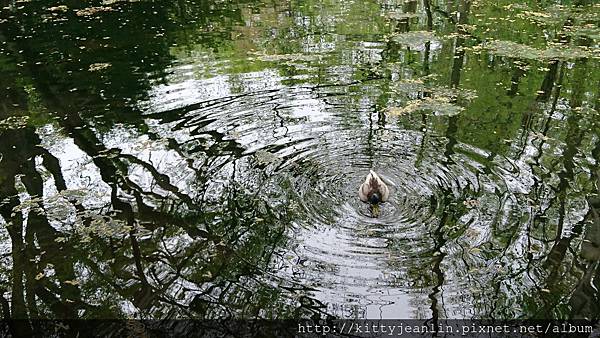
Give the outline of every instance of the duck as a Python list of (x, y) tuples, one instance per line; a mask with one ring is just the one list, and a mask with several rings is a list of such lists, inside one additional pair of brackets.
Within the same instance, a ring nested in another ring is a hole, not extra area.
[(360, 200), (364, 202), (370, 203), (372, 205), (377, 205), (388, 200), (389, 196), (389, 188), (380, 177), (377, 173), (372, 170), (371, 169), (365, 180), (361, 185), (358, 192)]

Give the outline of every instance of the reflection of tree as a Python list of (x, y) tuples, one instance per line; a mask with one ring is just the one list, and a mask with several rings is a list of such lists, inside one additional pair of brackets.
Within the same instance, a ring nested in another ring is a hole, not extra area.
[[(434, 250), (433, 271), (437, 278), (437, 284), (433, 287), (432, 292), (429, 296), (432, 301), (432, 319), (436, 325), (440, 317), (440, 313), (444, 310), (439, 299), (441, 295), (441, 290), (444, 283), (444, 272), (441, 267), (442, 262), (446, 255), (442, 248), (446, 245), (448, 236), (447, 229), (454, 227), (460, 217), (460, 210), (453, 210), (452, 204), (457, 202), (451, 189), (442, 189), (442, 199), (440, 203), (441, 214), (439, 224), (432, 235), (436, 244)], [(451, 83), (454, 88), (458, 87), (460, 83), (460, 74), (464, 59), (464, 51), (463, 49), (464, 39), (461, 35), (462, 30), (462, 26), (468, 22), (469, 11), (471, 2), (468, 0), (460, 0), (459, 5), (459, 22), (456, 28), (459, 35), (455, 41), (454, 58), (454, 62), (451, 69)], [(447, 129), (445, 135), (447, 139), (444, 154), (445, 159), (444, 163), (447, 167), (453, 164), (452, 156), (454, 153), (454, 147), (457, 142), (456, 136), (457, 126), (457, 116), (451, 116), (448, 120)]]
[[(569, 304), (571, 308), (571, 316), (575, 318), (585, 318), (598, 319), (600, 308), (600, 295), (599, 291), (600, 283), (600, 202), (597, 196), (587, 199), (589, 206), (589, 210), (584, 220), (587, 226), (581, 249), (580, 255), (583, 259), (582, 266), (583, 275), (578, 282), (576, 287), (569, 300)], [(592, 172), (592, 182), (596, 182), (596, 191), (600, 193), (600, 178), (598, 170)], [(595, 149), (597, 152), (600, 147), (600, 141), (597, 141)], [(597, 155), (595, 159), (599, 159)]]
[[(492, 261), (501, 264), (522, 259), (514, 255), (516, 251), (534, 252), (539, 250), (540, 241), (549, 244), (542, 257), (525, 253), (522, 267), (506, 272), (495, 271), (490, 281), (492, 286), (483, 292), (485, 298), (494, 300), (495, 305), (485, 301), (475, 303), (478, 313), (514, 317), (511, 303), (518, 302), (506, 295), (506, 285), (513, 285), (522, 276), (533, 278), (538, 287), (531, 299), (527, 299), (522, 311), (533, 316), (553, 317), (565, 303), (564, 295), (569, 285), (577, 284), (577, 271), (564, 271), (571, 258), (570, 251), (580, 243), (582, 234), (590, 221), (574, 221), (575, 205), (581, 201), (581, 190), (588, 191), (579, 183), (583, 180), (578, 163), (578, 157), (587, 146), (585, 141), (592, 134), (581, 125), (582, 116), (577, 114), (586, 98), (585, 92), (587, 88), (580, 75), (591, 71), (585, 69), (586, 60), (582, 59), (570, 70), (563, 61), (550, 62), (544, 76), (539, 77), (542, 89), (536, 95), (537, 103), (522, 99), (501, 101), (499, 107), (505, 110), (523, 113), (521, 128), (523, 145), (511, 155), (515, 161), (531, 161), (532, 170), (535, 174), (529, 195), (531, 206), (525, 213), (531, 212), (530, 219), (523, 224), (518, 223), (504, 228), (501, 220), (496, 218), (492, 221), (493, 237), (485, 247), (487, 262)], [(448, 118), (444, 135), (448, 138), (445, 149), (446, 158), (452, 158), (456, 144), (465, 138), (466, 130), (475, 129), (485, 129), (479, 120), (474, 120), (472, 125), (465, 123), (468, 119), (466, 115)], [(573, 109), (566, 115), (564, 132), (559, 132), (560, 137), (565, 140), (566, 146), (560, 150), (563, 156), (561, 161), (549, 160), (556, 149), (554, 144), (549, 144), (548, 137), (556, 132), (557, 124), (563, 126), (562, 122), (557, 122), (556, 115), (565, 101), (565, 93), (571, 93), (569, 108)], [(461, 48), (468, 39), (465, 34), (460, 34), (456, 40), (451, 69), (450, 83), (458, 88), (465, 59), (465, 52)], [(521, 81), (533, 75), (528, 69), (531, 62), (519, 62), (512, 68), (511, 83), (506, 96), (513, 97), (524, 94)], [(502, 152), (498, 153), (494, 144), (484, 163), (483, 171), (487, 176), (496, 174), (495, 163), (505, 161)], [(465, 246), (461, 268), (475, 268), (479, 265), (475, 256), (469, 253), (470, 249)], [(501, 216), (510, 201), (511, 190), (505, 192), (497, 191), (500, 202), (496, 211)], [(449, 1), (449, 14), (456, 8), (464, 8), (465, 4)], [(485, 75), (478, 84), (494, 82)], [(568, 91), (561, 90), (568, 80), (572, 83)], [(535, 93), (537, 88), (526, 83), (527, 89)], [(467, 72), (467, 81), (473, 81), (473, 72)], [(538, 276), (539, 270), (542, 266), (548, 273)], [(452, 255), (444, 258), (460, 264)], [(434, 13), (440, 13), (437, 6), (433, 5)], [(454, 224), (451, 220), (445, 220), (450, 227)], [(498, 136), (491, 138), (492, 142), (498, 142)], [(478, 105), (471, 109), (490, 107)], [(569, 231), (570, 235), (565, 236), (562, 231)], [(443, 246), (453, 245), (447, 240)], [(588, 268), (587, 276), (594, 275)], [(527, 104), (515, 106), (519, 101)], [(536, 150), (533, 155), (528, 154), (532, 149)], [(551, 99), (548, 105), (540, 104)], [(474, 140), (481, 142), (484, 137)], [(518, 126), (512, 122), (511, 128)], [(556, 179), (556, 184), (548, 184)], [(517, 201), (523, 197), (516, 195)], [(501, 61), (498, 57), (493, 63)], [(586, 219), (591, 218), (588, 211)], [(462, 14), (457, 18), (466, 18)], [(557, 287), (548, 287), (554, 283)], [(507, 58), (511, 64), (513, 59)], [(544, 303), (540, 307), (536, 303)], [(494, 95), (494, 99), (501, 100)]]
[[(71, 62), (36, 65), (41, 48), (34, 42), (15, 39), (12, 52), (21, 55), (28, 67), (24, 71), (43, 100), (47, 111), (52, 111), (55, 124), (87, 157), (109, 189), (107, 206), (95, 209), (72, 199), (59, 160), (43, 147), (35, 129), (31, 127), (1, 131), (3, 140), (0, 145), (1, 160), (0, 213), (7, 224), (12, 246), (11, 294), (9, 306), (2, 306), (5, 318), (70, 318), (123, 317), (123, 302), (132, 302), (141, 317), (180, 315), (202, 318), (220, 317), (225, 310), (229, 316), (266, 317), (300, 316), (303, 312), (289, 298), (304, 292), (304, 287), (280, 281), (280, 288), (274, 288), (266, 265), (277, 257), (277, 249), (285, 240), (284, 225), (289, 223), (287, 210), (274, 211), (262, 193), (250, 193), (244, 184), (250, 174), (236, 168), (235, 161), (250, 161), (240, 158), (243, 150), (216, 130), (199, 135), (215, 141), (207, 147), (191, 147), (198, 142), (182, 144), (170, 137), (165, 146), (179, 155), (203, 157), (207, 159), (200, 168), (189, 165), (199, 186), (206, 187), (213, 170), (234, 162), (233, 174), (225, 188), (226, 193), (215, 202), (181, 191), (171, 177), (173, 173), (158, 169), (152, 162), (107, 146), (102, 131), (113, 121), (127, 121), (156, 139), (137, 111), (125, 102), (111, 106), (111, 113), (97, 120), (86, 115), (104, 105), (102, 94), (122, 95), (109, 101), (113, 104), (128, 97), (142, 98), (146, 90), (145, 73), (160, 72), (168, 58), (168, 49), (161, 44), (147, 45), (140, 54), (156, 56), (155, 62), (145, 62), (143, 72), (130, 73), (118, 54), (106, 55), (104, 60), (119, 70), (100, 75), (101, 82), (84, 64), (94, 57), (67, 43), (56, 54), (78, 54), (80, 58)], [(41, 167), (52, 175), (56, 191), (65, 194), (68, 206), (47, 203), (54, 195), (42, 187), (49, 180), (40, 174)], [(138, 183), (129, 175), (134, 168), (142, 169), (153, 184), (150, 190)], [(113, 48), (129, 43), (118, 39), (119, 31), (107, 32), (101, 21), (94, 21), (99, 34), (111, 34)], [(46, 41), (55, 31), (50, 25), (35, 38)], [(305, 309), (322, 306), (305, 296), (300, 296)], [(185, 118), (186, 111), (164, 113), (161, 118)], [(127, 40), (141, 31), (146, 24), (133, 25)], [(114, 88), (96, 89), (98, 82), (117, 84)], [(19, 197), (21, 184), (30, 201), (22, 203)], [(59, 212), (63, 208), (64, 219), (49, 219), (49, 215)], [(31, 23), (24, 16), (14, 22), (25, 27)], [(84, 72), (64, 71), (72, 67), (81, 67), (83, 63)], [(25, 106), (24, 93), (18, 93), (15, 98)], [(9, 31), (12, 39), (20, 29), (14, 26)], [(131, 18), (144, 21), (147, 16), (131, 14)], [(77, 24), (69, 26), (75, 31), (82, 29)], [(274, 312), (264, 314), (261, 310), (269, 308)], [(82, 86), (69, 92), (74, 84)], [(36, 165), (36, 157), (43, 161)]]
[[(197, 209), (202, 213), (181, 217), (178, 212), (163, 212), (147, 203), (155, 194), (139, 187), (127, 177), (128, 167), (142, 161), (129, 155), (115, 153), (108, 150), (79, 116), (74, 114), (61, 120), (61, 127), (93, 161), (103, 179), (111, 188), (110, 210), (103, 217), (122, 221), (123, 228), (128, 230), (125, 237), (104, 239), (96, 236), (91, 244), (76, 245), (78, 237), (59, 232), (49, 225), (44, 215), (30, 210), (24, 238), (30, 241), (35, 237), (41, 246), (35, 252), (46, 251), (52, 259), (40, 261), (40, 266), (50, 263), (54, 265), (58, 280), (70, 282), (75, 280), (72, 264), (76, 261), (83, 262), (95, 275), (91, 282), (110, 293), (114, 292), (131, 301), (141, 310), (152, 311), (163, 306), (178, 308), (188, 316), (218, 316), (217, 307), (232, 309), (240, 307), (246, 311), (263, 308), (266, 302), (278, 302), (278, 295), (267, 290), (249, 293), (244, 285), (227, 279), (238, 280), (244, 276), (256, 282), (259, 291), (262, 283), (255, 275), (263, 273), (264, 263), (272, 259), (274, 245), (269, 242), (285, 240), (282, 229), (272, 223), (282, 215), (259, 213), (259, 210), (271, 210), (256, 204), (256, 196), (246, 196), (233, 185), (226, 196), (223, 214), (229, 216), (216, 223), (210, 217), (216, 215), (187, 197), (179, 198), (192, 210)], [(28, 271), (27, 266), (19, 263), (20, 254), (14, 257), (13, 281), (26, 280), (26, 287), (30, 283), (37, 297), (45, 304), (51, 305), (52, 317), (77, 318), (76, 308), (61, 299), (78, 304), (84, 299), (75, 283), (67, 283), (59, 290), (41, 288), (37, 285), (49, 279), (33, 282), (39, 269)], [(35, 179), (32, 156), (28, 154), (21, 156), (14, 154), (13, 159), (30, 158), (28, 166), (12, 165), (8, 168), (22, 168), (23, 182), (31, 196), (43, 196), (40, 179)], [(23, 252), (18, 231), (22, 213), (12, 214), (20, 202), (13, 198), (11, 203), (3, 205), (2, 216), (16, 225), (10, 231), (15, 253)], [(201, 290), (205, 284), (212, 284), (207, 290), (197, 294), (190, 305), (180, 304), (177, 300), (187, 292), (171, 290), (183, 280), (193, 282)], [(195, 243), (181, 248), (172, 248), (164, 244), (178, 237), (171, 235), (174, 227), (184, 229)], [(156, 181), (162, 180), (161, 187), (178, 195), (178, 189), (168, 184), (168, 180), (148, 163), (142, 165)], [(14, 287), (12, 311), (13, 317), (22, 312), (18, 294), (24, 292)], [(37, 138), (32, 129), (25, 129), (30, 132), (22, 137), (11, 136), (17, 143)], [(3, 191), (3, 196), (16, 196), (13, 183), (2, 186), (13, 190)], [(156, 235), (141, 240), (139, 231), (156, 231)], [(107, 254), (113, 262), (107, 271), (103, 264)], [(2, 168), (11, 178), (19, 173)], [(58, 237), (70, 237), (69, 241), (59, 244)], [(215, 299), (215, 292), (220, 289), (228, 290)], [(89, 215), (89, 211), (79, 209), (78, 214)], [(89, 227), (91, 220), (87, 219), (83, 226)], [(132, 258), (128, 263), (125, 259), (129, 252)], [(20, 152), (30, 149), (20, 145)], [(257, 296), (267, 297), (257, 303)], [(256, 222), (259, 218), (265, 220), (257, 226)], [(2, 154), (10, 153), (3, 147)], [(112, 275), (109, 280), (101, 276)], [(33, 246), (33, 241), (24, 246)], [(107, 308), (95, 310), (105, 312)], [(192, 267), (200, 268), (197, 273)], [(15, 144), (2, 144), (10, 147)], [(255, 239), (249, 241), (240, 238)], [(49, 314), (40, 314), (43, 318)]]
[[(317, 94), (326, 85), (340, 85), (333, 68), (345, 60), (354, 43), (366, 41), (360, 28), (308, 20), (320, 16), (311, 2), (307, 8), (264, 9), (262, 20), (254, 19), (254, 5), (199, 3), (180, 2), (159, 8), (146, 3), (123, 4), (130, 21), (127, 36), (112, 28), (123, 24), (114, 12), (98, 18), (79, 18), (69, 11), (65, 16), (73, 22), (43, 25), (34, 15), (16, 15), (16, 20), (3, 24), (0, 39), (14, 41), (7, 49), (24, 68), (9, 86), (0, 88), (2, 116), (13, 114), (12, 104), (28, 107), (27, 93), (16, 89), (21, 81), (30, 84), (46, 105), (45, 115), (26, 127), (3, 130), (0, 148), (0, 213), (7, 224), (11, 247), (10, 299), (0, 299), (3, 314), (12, 318), (125, 316), (125, 304), (133, 304), (139, 316), (187, 316), (196, 318), (322, 315), (323, 304), (305, 295), (306, 288), (268, 273), (286, 239), (286, 228), (298, 215), (273, 201), (294, 199), (254, 160), (227, 132), (206, 129), (215, 121), (209, 114), (220, 106), (249, 99), (240, 94), (144, 116), (129, 102), (145, 99), (150, 84), (162, 81), (163, 71), (171, 61), (172, 45), (198, 45), (198, 50), (214, 52), (225, 60), (235, 53), (235, 73), (272, 66), (292, 86), (303, 82), (302, 75), (310, 75), (307, 83), (319, 82), (322, 87), (310, 87)], [(477, 176), (497, 179), (499, 162), (528, 163), (534, 182), (512, 200), (506, 183), (495, 191), (471, 191), (467, 185), (458, 193), (446, 187), (430, 202), (438, 207), (437, 221), (428, 232), (425, 254), (408, 271), (409, 278), (427, 290), (434, 321), (449, 314), (450, 295), (442, 302), (442, 291), (453, 288), (457, 279), (477, 288), (480, 277), (491, 285), (472, 306), (477, 316), (525, 314), (554, 317), (556, 308), (566, 306), (565, 295), (575, 286), (569, 302), (573, 316), (597, 313), (598, 264), (593, 245), (597, 244), (598, 205), (588, 198), (589, 211), (578, 220), (573, 202), (582, 201), (593, 190), (580, 166), (593, 141), (592, 157), (598, 162), (597, 126), (588, 131), (576, 108), (599, 107), (598, 92), (594, 104), (589, 103), (585, 76), (595, 70), (591, 61), (550, 61), (546, 73), (525, 70), (522, 64), (508, 67), (509, 89), (498, 96), (493, 83), (503, 81), (502, 61), (512, 64), (512, 58), (473, 58), (466, 47), (476, 38), (467, 33), (472, 1), (423, 1), (426, 22), (418, 22), (418, 1), (403, 2), (403, 16), (389, 28), (397, 31), (432, 30), (449, 22), (457, 36), (440, 42), (447, 45), (438, 55), (428, 40), (423, 51), (403, 50), (395, 42), (386, 41), (381, 67), (400, 62), (398, 74), (408, 79), (437, 72), (447, 74), (440, 82), (456, 89), (475, 88), (483, 98), (460, 115), (440, 118), (422, 112), (415, 120), (385, 116), (384, 108), (393, 100), (392, 79), (380, 76), (368, 62), (349, 61), (354, 89), (377, 86), (377, 123), (370, 114), (368, 139), (370, 155), (377, 159), (378, 132), (389, 132), (398, 119), (414, 130), (426, 127), (421, 146), (421, 159), (434, 152), (444, 168), (460, 167), (461, 145), (470, 144), (489, 151)], [(73, 182), (62, 175), (66, 165), (45, 148), (35, 127), (50, 122), (61, 130), (51, 137), (72, 140), (109, 190), (101, 208), (80, 203), (72, 195)], [(186, 182), (177, 182), (175, 168), (163, 168), (141, 155), (107, 145), (114, 123), (124, 123), (132, 135), (145, 135), (185, 162), (190, 173)], [(461, 202), (472, 193), (498, 199), (485, 205), (496, 215), (484, 220), (491, 234), (474, 255), (462, 217), (470, 213)], [(291, 60), (273, 65), (248, 61), (245, 47), (263, 47), (274, 55), (308, 50), (325, 58), (314, 61)], [(358, 99), (372, 99), (368, 91), (353, 96), (324, 91), (323, 102), (340, 109), (356, 109)], [(93, 27), (86, 40), (66, 39), (45, 54), (45, 42), (60, 34), (76, 35)], [(347, 33), (347, 42), (311, 39), (337, 29)], [(508, 271), (492, 271), (488, 277), (469, 270), (498, 263), (511, 267)], [(149, 121), (169, 127), (168, 134), (190, 130), (184, 139), (154, 132)], [(227, 76), (229, 84), (244, 92), (244, 76)], [(348, 131), (360, 122), (360, 113), (344, 116)], [(97, 61), (112, 64), (103, 72), (88, 72), (89, 66)], [(522, 146), (497, 146), (504, 137), (516, 144), (517, 133), (522, 132)], [(535, 282), (531, 298), (515, 294), (530, 291), (527, 283), (519, 284), (522, 276)], [(41, 3), (26, 3), (24, 12), (46, 11)], [(338, 44), (334, 53), (314, 51), (332, 41)], [(132, 171), (143, 172), (151, 187), (134, 180)], [(61, 205), (50, 204), (55, 189), (65, 199)], [(422, 89), (406, 94), (426, 99), (432, 93)], [(38, 31), (31, 40), (15, 37), (34, 28)], [(509, 203), (541, 205), (535, 211)], [(513, 113), (523, 113), (523, 124), (514, 123)], [(51, 217), (61, 209), (67, 210), (63, 220)], [(278, 114), (279, 126), (287, 128), (284, 114)], [(161, 34), (148, 39), (148, 26)], [(137, 11), (158, 11), (156, 15), (135, 15)], [(415, 64), (417, 53), (422, 53), (423, 64)], [(580, 243), (582, 260), (574, 256)], [(213, 182), (217, 172), (224, 183)], [(458, 246), (460, 254), (446, 250)], [(102, 117), (91, 116), (106, 109)], [(278, 29), (260, 28), (261, 23)], [(561, 108), (568, 101), (571, 111)], [(552, 159), (557, 151), (563, 158)], [(502, 136), (490, 133), (497, 128)], [(573, 261), (573, 270), (564, 270)], [(551, 135), (560, 141), (546, 140)]]
[[(466, 212), (459, 200), (465, 197), (470, 192), (464, 192), (461, 197), (456, 196), (451, 186), (438, 186), (439, 191), (431, 201), (436, 210), (436, 221), (428, 231), (428, 237), (430, 237), (431, 246), (427, 251), (427, 258), (419, 262), (419, 269), (409, 269), (410, 280), (415, 280), (419, 287), (426, 287), (430, 290), (427, 295), (429, 302), (430, 318), (433, 324), (437, 325), (439, 320), (448, 316), (443, 300), (442, 289), (447, 281), (445, 275), (449, 273), (443, 266), (448, 257), (445, 249), (455, 235), (455, 231), (465, 231), (456, 228), (460, 217)], [(465, 41), (462, 25), (468, 23), (470, 1), (460, 1), (460, 25), (455, 25), (455, 30), (459, 34), (454, 42), (454, 61), (450, 68), (450, 82), (453, 88), (460, 88), (460, 75), (464, 62), (464, 54), (463, 45)], [(444, 157), (438, 160), (447, 168), (456, 165), (453, 158), (455, 154), (455, 147), (458, 143), (458, 116), (452, 116), (444, 119), (444, 139), (445, 143), (440, 152)], [(428, 137), (428, 129), (423, 138), (419, 154), (424, 154), (432, 148), (439, 147), (435, 138)], [(430, 67), (430, 51), (431, 43), (427, 40), (423, 53), (423, 68), (424, 75), (429, 75)], [(426, 23), (427, 29), (432, 29), (433, 23), (430, 1), (425, 1)], [(427, 113), (421, 113), (422, 126), (429, 128), (429, 120), (436, 120)], [(418, 155), (416, 164), (421, 167), (422, 155)], [(425, 90), (421, 95), (428, 98), (432, 93)], [(420, 269), (423, 264), (432, 268), (425, 270)], [(411, 30), (407, 27), (405, 31)]]
[[(558, 281), (565, 278), (561, 274), (562, 266), (567, 257), (567, 251), (572, 245), (572, 241), (580, 237), (587, 219), (593, 218), (594, 208), (590, 206), (586, 216), (579, 222), (573, 225), (570, 236), (564, 236), (566, 218), (569, 213), (568, 203), (578, 199), (572, 190), (571, 185), (577, 176), (575, 158), (581, 147), (584, 133), (580, 128), (580, 118), (576, 112), (580, 110), (584, 88), (583, 84), (587, 68), (584, 60), (577, 63), (574, 70), (573, 87), (570, 103), (573, 112), (567, 119), (567, 132), (565, 138), (567, 143), (562, 155), (563, 168), (558, 175), (559, 180), (554, 201), (557, 205), (558, 216), (553, 244), (547, 255), (543, 267), (549, 272), (544, 282), (546, 289), (550, 290), (551, 295), (560, 294), (563, 287)], [(551, 316), (550, 311), (556, 307), (561, 298), (555, 296), (551, 298), (544, 298), (544, 308), (540, 310), (546, 316)], [(558, 99), (554, 99), (553, 110)], [(593, 273), (588, 268), (587, 275)], [(591, 173), (594, 179), (595, 173)]]
[[(2, 137), (6, 139), (0, 144), (0, 152), (6, 157), (0, 164), (0, 169), (5, 179), (2, 185), (1, 195), (4, 200), (0, 212), (5, 220), (10, 224), (7, 229), (11, 239), (13, 256), (11, 310), (12, 319), (42, 316), (34, 297), (41, 299), (48, 306), (54, 317), (65, 318), (75, 317), (79, 304), (80, 290), (69, 282), (75, 279), (75, 275), (71, 251), (56, 241), (59, 232), (51, 226), (39, 198), (44, 196), (43, 180), (36, 169), (35, 160), (36, 156), (41, 156), (44, 160), (44, 165), (56, 178), (56, 187), (59, 191), (64, 190), (64, 183), (56, 165), (56, 158), (39, 146), (39, 139), (32, 128), (2, 131)], [(28, 195), (39, 200), (28, 211), (27, 216), (17, 211), (20, 204), (16, 187), (21, 182)], [(53, 270), (59, 285), (52, 284), (43, 275), (43, 271), (49, 267)], [(15, 181), (15, 177), (20, 177), (20, 182)], [(66, 301), (73, 303), (67, 306)]]
[(462, 67), (464, 63), (464, 54), (465, 56), (464, 45), (465, 41), (464, 36), (466, 33), (464, 29), (464, 25), (466, 25), (468, 21), (468, 15), (470, 8), (471, 4), (471, 0), (460, 0), (459, 3), (459, 11), (458, 9), (459, 17), (457, 27), (457, 31), (458, 35), (455, 40), (455, 44), (453, 62), (451, 74), (450, 79), (452, 86), (456, 87), (460, 81), (460, 75)]

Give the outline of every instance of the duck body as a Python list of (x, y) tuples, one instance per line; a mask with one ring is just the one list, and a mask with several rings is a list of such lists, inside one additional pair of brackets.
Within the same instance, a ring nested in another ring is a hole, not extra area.
[(380, 178), (378, 174), (371, 170), (367, 176), (365, 180), (361, 185), (359, 189), (359, 197), (361, 201), (371, 203), (369, 204), (375, 205), (388, 200), (389, 194), (389, 189), (382, 179)]

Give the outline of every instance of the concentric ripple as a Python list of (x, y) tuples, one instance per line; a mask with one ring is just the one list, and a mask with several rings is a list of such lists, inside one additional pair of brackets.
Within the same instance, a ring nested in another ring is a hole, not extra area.
[[(228, 177), (232, 167), (226, 164), (237, 161), (237, 180), (252, 187), (269, 187), (261, 192), (277, 213), (291, 213), (294, 221), (289, 225), (288, 234), (290, 240), (287, 247), (281, 249), (278, 278), (309, 286), (316, 290), (313, 296), (328, 305), (328, 311), (342, 317), (358, 316), (372, 318), (415, 317), (415, 294), (433, 298), (435, 286), (430, 273), (423, 274), (423, 269), (430, 271), (438, 256), (461, 254), (449, 244), (454, 233), (470, 235), (475, 246), (489, 235), (491, 224), (501, 222), (489, 215), (502, 212), (514, 199), (511, 192), (516, 189), (514, 176), (524, 175), (518, 167), (472, 146), (457, 143), (449, 136), (440, 136), (436, 130), (402, 127), (397, 119), (376, 106), (376, 97), (381, 94), (375, 81), (368, 83), (345, 83), (327, 86), (307, 85), (285, 86), (282, 79), (269, 72), (243, 75), (241, 88), (215, 87), (210, 91), (206, 90), (215, 80), (186, 81), (187, 85), (157, 86), (148, 107), (148, 118), (165, 137), (174, 137), (187, 148), (189, 158), (194, 158), (216, 177)], [(375, 170), (390, 184), (391, 197), (375, 215), (370, 206), (360, 201), (356, 192), (370, 170)], [(452, 214), (450, 206), (462, 208), (466, 211), (460, 218)], [(498, 210), (489, 212), (479, 207), (485, 201), (486, 208), (494, 207)], [(188, 98), (176, 101), (174, 97)]]

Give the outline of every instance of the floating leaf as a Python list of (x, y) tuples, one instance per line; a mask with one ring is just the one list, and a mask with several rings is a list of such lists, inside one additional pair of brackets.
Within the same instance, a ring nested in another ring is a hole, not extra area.
[(393, 114), (399, 115), (415, 111), (420, 111), (424, 110), (431, 111), (435, 113), (435, 115), (446, 116), (453, 116), (458, 114), (464, 110), (464, 108), (450, 102), (450, 99), (445, 97), (425, 97), (427, 98), (413, 100), (409, 101), (405, 107), (401, 108), (396, 108), (389, 112)]
[(534, 60), (555, 60), (553, 59), (565, 60), (590, 57), (592, 53), (582, 47), (575, 46), (555, 45), (549, 47), (543, 50), (522, 44), (510, 41), (499, 40), (495, 40), (488, 43), (486, 47), (493, 54), (514, 58)]
[(513, 42), (511, 41), (495, 40), (488, 43), (487, 48), (492, 54), (503, 56), (525, 59), (537, 59), (541, 58), (542, 51), (538, 49), (525, 45)]
[(112, 66), (111, 65), (110, 63), (94, 63), (89, 66), (88, 71), (93, 72), (103, 70)]
[(4, 130), (15, 129), (20, 129), (26, 127), (29, 119), (29, 116), (11, 116), (5, 119), (1, 120), (0, 121), (0, 131)]
[(100, 6), (96, 7), (90, 7), (86, 8), (76, 11), (76, 15), (79, 16), (89, 16), (97, 14), (97, 13), (114, 11), (115, 10), (111, 7), (103, 6)]
[(399, 44), (404, 45), (412, 49), (416, 49), (416, 50), (424, 48), (425, 43), (432, 41), (435, 39), (434, 33), (430, 31), (411, 31), (413, 32), (402, 33), (392, 36), (391, 40)]
[(387, 112), (392, 115), (402, 115), (408, 112), (408, 111), (403, 108), (392, 106), (394, 107), (389, 107), (387, 108)]
[(575, 27), (570, 30), (568, 34), (572, 36), (585, 37), (596, 40), (600, 40), (600, 28), (597, 26), (593, 24), (585, 24), (587, 25)]
[(317, 55), (303, 54), (295, 53), (297, 54), (276, 54), (272, 55), (262, 54), (258, 54), (257, 57), (260, 61), (268, 61), (266, 62), (273, 61), (310, 61), (319, 60), (321, 57), (321, 55)]
[(68, 9), (69, 8), (65, 5), (61, 5), (57, 6), (50, 7), (46, 10), (53, 12), (66, 12)]
[(387, 16), (388, 18), (396, 20), (408, 19), (417, 17), (421, 16), (417, 13), (407, 13), (395, 12), (391, 12), (387, 14)]

